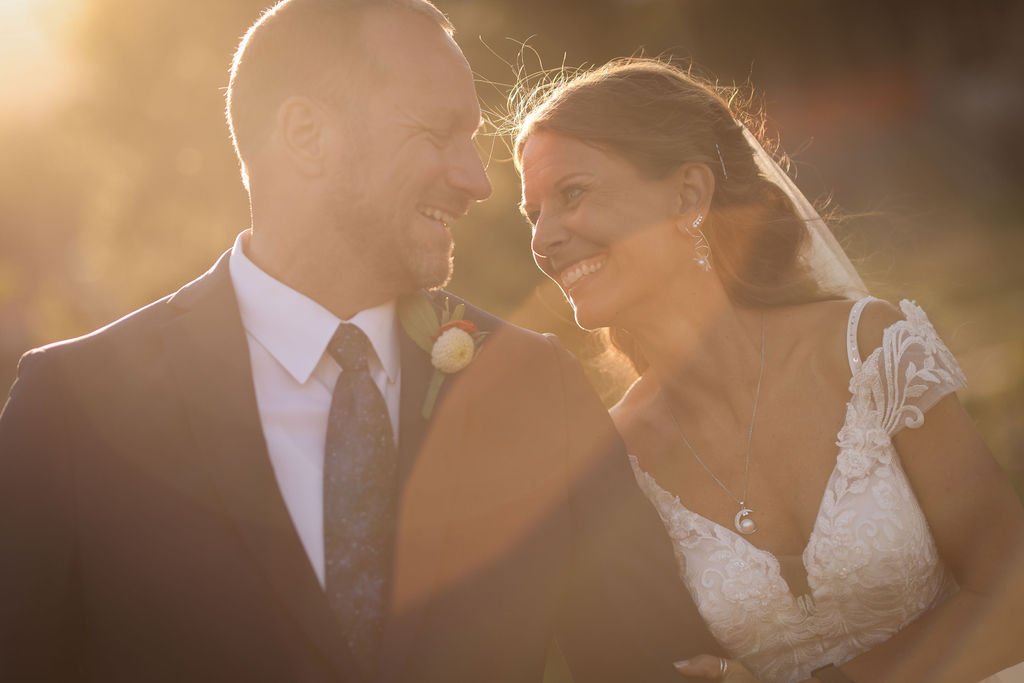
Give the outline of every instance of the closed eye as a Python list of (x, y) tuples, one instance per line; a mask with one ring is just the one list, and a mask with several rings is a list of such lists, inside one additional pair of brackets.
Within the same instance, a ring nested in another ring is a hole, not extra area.
[(447, 146), (451, 141), (453, 133), (450, 129), (426, 129), (426, 133), (432, 144), (440, 148)]

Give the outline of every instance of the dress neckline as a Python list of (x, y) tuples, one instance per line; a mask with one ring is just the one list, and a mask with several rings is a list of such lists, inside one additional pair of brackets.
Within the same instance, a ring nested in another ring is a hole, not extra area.
[(789, 594), (796, 601), (807, 593), (795, 594), (789, 582), (782, 575), (780, 558), (799, 558), (804, 570), (807, 584), (810, 590), (810, 596), (814, 595), (814, 583), (807, 561), (807, 554), (812, 545), (818, 529), (825, 498), (837, 470), (837, 465), (833, 467), (819, 501), (813, 526), (801, 554), (785, 554), (779, 555), (769, 550), (757, 546), (744, 536), (729, 528), (686, 507), (678, 496), (664, 489), (649, 472), (641, 468), (635, 455), (629, 454), (628, 456), (635, 469), (657, 493), (671, 500), (676, 507), (702, 524), (727, 535), (731, 538), (743, 544), (755, 553), (767, 559), (777, 577), (784, 583)]
[[(678, 496), (664, 489), (649, 472), (640, 467), (638, 458), (632, 454), (627, 454), (634, 468), (659, 493), (672, 500), (677, 507), (697, 520), (736, 539), (761, 556), (767, 558), (777, 576), (785, 585), (791, 597), (797, 601), (808, 595), (813, 597), (815, 589), (814, 582), (808, 563), (808, 553), (813, 546), (821, 521), (826, 498), (839, 469), (839, 460), (844, 452), (837, 445), (832, 467), (820, 496), (811, 530), (799, 554), (778, 554), (758, 546), (736, 531), (692, 510), (683, 504)], [(872, 365), (873, 358), (881, 353), (881, 346), (873, 350), (866, 359), (861, 360), (857, 343), (857, 331), (861, 314), (866, 305), (876, 298), (871, 296), (866, 296), (853, 302), (848, 316), (847, 333), (847, 348), (851, 371), (847, 408), (853, 398), (853, 387), (855, 378)], [(794, 594), (790, 583), (782, 576), (780, 558), (799, 557), (805, 573), (806, 584), (809, 588), (809, 593)], [(846, 428), (851, 418), (851, 414), (848, 409), (836, 437)]]

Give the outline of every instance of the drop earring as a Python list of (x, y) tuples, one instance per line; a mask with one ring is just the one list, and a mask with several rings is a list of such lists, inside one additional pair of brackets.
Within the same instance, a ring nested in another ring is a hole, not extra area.
[(690, 226), (685, 230), (695, 241), (694, 247), (696, 255), (694, 261), (706, 272), (711, 271), (711, 250), (707, 239), (700, 227), (704, 220), (704, 216), (699, 213)]

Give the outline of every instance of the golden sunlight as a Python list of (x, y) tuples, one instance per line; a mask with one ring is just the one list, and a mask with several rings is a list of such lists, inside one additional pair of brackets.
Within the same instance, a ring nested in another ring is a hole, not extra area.
[(4, 97), (0, 99), (0, 122), (6, 123), (35, 116), (65, 97), (72, 87), (71, 66), (66, 53), (66, 36), (83, 3), (66, 0), (0, 0), (0, 83), (3, 87)]

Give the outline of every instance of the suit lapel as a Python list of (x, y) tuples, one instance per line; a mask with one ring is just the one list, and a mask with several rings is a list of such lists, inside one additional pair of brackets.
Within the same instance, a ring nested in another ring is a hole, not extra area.
[(404, 486), (410, 474), (424, 437), (429, 421), (422, 417), (422, 407), (433, 370), (429, 357), (403, 330), (400, 334), (401, 378), (399, 422), (399, 454), (398, 473), (400, 486)]
[[(422, 448), (424, 437), (428, 432), (433, 416), (438, 414), (453, 386), (461, 380), (464, 372), (446, 377), (439, 391), (430, 419), (422, 417), (422, 412), (427, 390), (434, 371), (429, 354), (422, 349), (402, 330), (400, 334), (400, 349), (402, 372), (400, 398), (399, 461), (399, 481), (401, 487), (406, 484)], [(438, 295), (427, 293), (427, 298), (435, 308), (435, 313), (439, 313)]]
[(264, 572), (286, 612), (290, 612), (320, 651), (340, 673), (359, 678), (356, 664), (348, 658), (341, 629), (331, 613), (279, 490), (267, 451), (255, 398), (246, 336), (241, 322), (225, 255), (210, 272), (176, 293), (169, 302), (182, 313), (166, 325), (168, 359), (182, 396), (195, 446), (217, 488), (225, 512), (255, 564)]
[(453, 389), (470, 369), (445, 378), (429, 420), (421, 416), (428, 386), (434, 370), (428, 354), (403, 331), (400, 340), (402, 367), (399, 446), (399, 475), (400, 497), (392, 590), (392, 612), (385, 631), (380, 663), (381, 681), (407, 681), (405, 666), (417, 643), (421, 642), (422, 629), (429, 624), (427, 617), (436, 607), (434, 600), (444, 579), (446, 551), (451, 526), (457, 515), (457, 494), (461, 481), (458, 464), (462, 449), (462, 438), (465, 422), (465, 401), (448, 401)]

